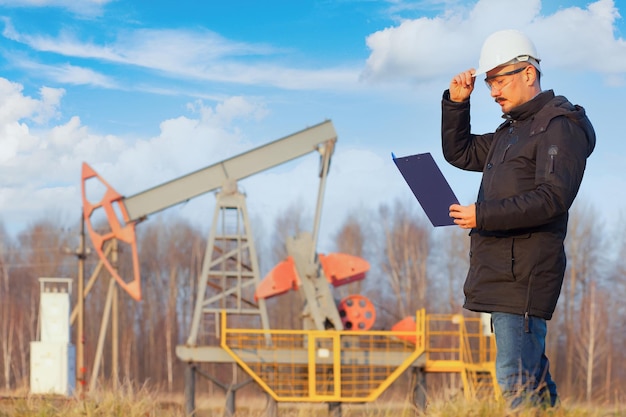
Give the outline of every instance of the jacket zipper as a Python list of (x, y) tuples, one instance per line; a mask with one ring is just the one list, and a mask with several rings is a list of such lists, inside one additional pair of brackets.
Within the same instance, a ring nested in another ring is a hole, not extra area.
[(506, 155), (508, 151), (512, 145), (513, 144), (509, 143), (504, 150), (501, 160), (501, 162), (504, 162), (505, 160)]
[(502, 157), (500, 162), (504, 162), (506, 157), (506, 155), (509, 149), (512, 145), (511, 138), (511, 136), (515, 130), (514, 121), (510, 121), (508, 129), (508, 138), (509, 142), (505, 148), (503, 152)]
[(554, 173), (555, 167), (555, 157), (558, 153), (558, 148), (555, 144), (549, 147), (548, 153), (550, 157), (550, 166), (549, 173)]
[(525, 309), (524, 316), (524, 329), (525, 333), (530, 333), (529, 322), (529, 313), (531, 301), (531, 291), (533, 278), (534, 274), (532, 273), (530, 274), (527, 290), (527, 296)]

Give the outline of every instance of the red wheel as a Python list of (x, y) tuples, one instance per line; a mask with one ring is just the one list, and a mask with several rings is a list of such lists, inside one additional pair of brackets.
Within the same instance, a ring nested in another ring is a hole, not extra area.
[(372, 328), (374, 324), (376, 316), (374, 305), (367, 297), (360, 295), (350, 295), (341, 300), (338, 306), (338, 310), (345, 330), (368, 330)]

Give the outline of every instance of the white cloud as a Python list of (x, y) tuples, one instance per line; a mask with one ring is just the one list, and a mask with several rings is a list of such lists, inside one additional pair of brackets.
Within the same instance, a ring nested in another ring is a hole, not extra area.
[(44, 87), (40, 89), (41, 100), (33, 99), (22, 94), (23, 86), (17, 83), (13, 83), (4, 78), (0, 78), (0, 126), (6, 126), (12, 123), (27, 119), (40, 123), (44, 123), (55, 115), (61, 98), (65, 92), (63, 89), (55, 89)]
[(15, 63), (22, 68), (37, 72), (42, 75), (50, 79), (63, 84), (74, 85), (90, 85), (105, 88), (118, 88), (116, 82), (109, 77), (94, 70), (87, 68), (80, 67), (69, 64), (53, 65), (42, 64), (31, 61), (21, 60)]
[(72, 163), (75, 176), (78, 171), (81, 161), (86, 161), (123, 195), (131, 195), (202, 168), (241, 152), (251, 146), (243, 135), (235, 126), (240, 122), (249, 118), (256, 120), (263, 117), (266, 112), (264, 103), (240, 97), (233, 97), (218, 104), (213, 108), (206, 106), (201, 102), (196, 102), (189, 106), (197, 117), (180, 116), (161, 122), (159, 135), (153, 137), (136, 139), (107, 136), (87, 135), (85, 130), (73, 146), (76, 151), (76, 160)]
[(615, 38), (615, 23), (621, 17), (612, 0), (600, 0), (590, 4), (586, 10), (574, 7), (557, 11), (554, 15), (543, 18), (538, 18), (529, 28), (537, 45), (538, 51), (543, 57), (547, 65), (556, 68), (567, 68), (571, 70), (588, 70), (595, 71), (613, 76), (626, 73), (626, 41), (621, 38)]
[(193, 103), (188, 103), (188, 108), (194, 112), (200, 114), (201, 120), (205, 123), (220, 126), (229, 126), (234, 119), (241, 118), (251, 118), (258, 121), (264, 118), (268, 113), (267, 107), (261, 102), (255, 102), (240, 96), (227, 98), (217, 104), (215, 108), (205, 106), (202, 100), (198, 100)]
[[(119, 33), (117, 40), (101, 45), (82, 41), (78, 35), (65, 31), (57, 37), (19, 33), (8, 19), (4, 18), (5, 27), (2, 34), (7, 38), (22, 43), (37, 51), (49, 52), (72, 58), (90, 59), (99, 62), (106, 62), (152, 70), (169, 77), (184, 79), (252, 85), (265, 85), (288, 89), (358, 89), (359, 68), (346, 66), (333, 68), (313, 69), (291, 67), (274, 63), (285, 51), (266, 45), (231, 41), (207, 30), (144, 29)], [(75, 84), (91, 84), (107, 88), (116, 87), (114, 81), (93, 70), (66, 64), (60, 67), (39, 65), (46, 70), (46, 75), (59, 82)], [(8, 57), (21, 67), (34, 69), (35, 65), (25, 60), (21, 62), (12, 57)]]
[(615, 24), (620, 17), (613, 0), (599, 0), (591, 4), (585, 9), (574, 7), (563, 8), (549, 16), (541, 16), (541, 0), (530, 0), (522, 2), (515, 0), (478, 0), (471, 9), (431, 18), (423, 18), (404, 21), (400, 25), (376, 32), (367, 38), (367, 44), (371, 51), (362, 76), (371, 81), (392, 81), (400, 79), (428, 80), (440, 74), (448, 74), (452, 67), (460, 71), (477, 65), (480, 48), (485, 37), (498, 29), (515, 28), (526, 32), (535, 42), (546, 68), (562, 68), (595, 71), (612, 76), (626, 72), (626, 42), (621, 38), (615, 38)]
[(61, 211), (70, 212), (80, 211), (80, 169), (82, 162), (88, 162), (115, 188), (124, 195), (130, 195), (201, 168), (241, 152), (251, 146), (235, 126), (243, 119), (259, 120), (268, 113), (263, 102), (234, 96), (211, 109), (198, 101), (192, 106), (197, 118), (182, 116), (162, 121), (158, 136), (137, 139), (92, 133), (87, 126), (82, 125), (79, 117), (73, 116), (67, 122), (47, 128), (32, 129), (23, 119), (32, 123), (43, 115), (52, 113), (59, 106), (63, 91), (44, 87), (39, 99), (23, 95), (21, 85), (0, 78), (0, 179), (0, 212), (3, 218), (18, 219), (36, 219), (41, 216), (42, 208), (53, 206)]
[(186, 30), (158, 29), (141, 29), (133, 31), (121, 31), (118, 35), (118, 39), (104, 46), (82, 41), (79, 35), (67, 30), (63, 31), (58, 37), (24, 34), (18, 32), (9, 20), (5, 18), (5, 29), (3, 33), (5, 37), (25, 44), (38, 51), (51, 52), (70, 57), (90, 58), (113, 62), (161, 69), (166, 68), (170, 65), (186, 65), (193, 64), (197, 60), (206, 61), (235, 56), (260, 56), (279, 52), (269, 46), (230, 41), (209, 30), (200, 30), (196, 31)]
[(61, 98), (65, 90), (42, 87), (40, 91), (41, 100), (25, 96), (22, 93), (22, 86), (0, 77), (0, 176), (5, 184), (19, 184), (30, 179), (28, 175), (23, 175), (28, 171), (23, 165), (24, 160), (39, 152), (45, 147), (31, 131), (27, 121), (37, 124), (42, 124), (47, 122), (57, 114)]

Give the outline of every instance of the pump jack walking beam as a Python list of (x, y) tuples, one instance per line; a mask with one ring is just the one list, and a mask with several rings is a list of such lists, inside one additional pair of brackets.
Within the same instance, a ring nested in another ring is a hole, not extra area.
[[(82, 178), (83, 212), (89, 234), (99, 256), (107, 269), (126, 292), (136, 300), (141, 300), (140, 275), (136, 244), (135, 225), (150, 215), (203, 194), (219, 189), (232, 193), (236, 192), (237, 181), (315, 151), (322, 153), (332, 151), (337, 138), (332, 122), (328, 120), (319, 124), (233, 157), (129, 197), (124, 197), (115, 190), (87, 164), (83, 163)], [(132, 246), (134, 278), (128, 283), (120, 277), (103, 253), (104, 244), (111, 239), (117, 239)], [(86, 198), (86, 182), (95, 178), (107, 189), (100, 201), (93, 203)], [(93, 228), (90, 220), (93, 213), (100, 209), (104, 210), (111, 230), (107, 233), (100, 233)]]
[(333, 125), (330, 120), (233, 157), (187, 175), (124, 199), (124, 204), (129, 216), (129, 221), (140, 221), (149, 215), (221, 187), (225, 189), (234, 186), (236, 182), (258, 173), (315, 151), (323, 154), (326, 146), (333, 147), (337, 137)]

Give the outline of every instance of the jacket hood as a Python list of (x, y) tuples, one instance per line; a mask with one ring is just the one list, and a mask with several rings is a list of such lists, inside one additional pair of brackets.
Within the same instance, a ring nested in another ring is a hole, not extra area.
[[(588, 145), (587, 150), (587, 156), (591, 155), (595, 147), (596, 141), (596, 136), (592, 125), (586, 114), (585, 109), (581, 106), (572, 104), (565, 96), (555, 96), (553, 90), (548, 90), (539, 94), (531, 100), (511, 110), (511, 112), (503, 116), (508, 119), (519, 120), (525, 119), (529, 117), (533, 118), (530, 135), (542, 132), (546, 130), (549, 124), (554, 118), (564, 116), (571, 120), (584, 131), (587, 138)], [(538, 115), (539, 110), (542, 114)]]

